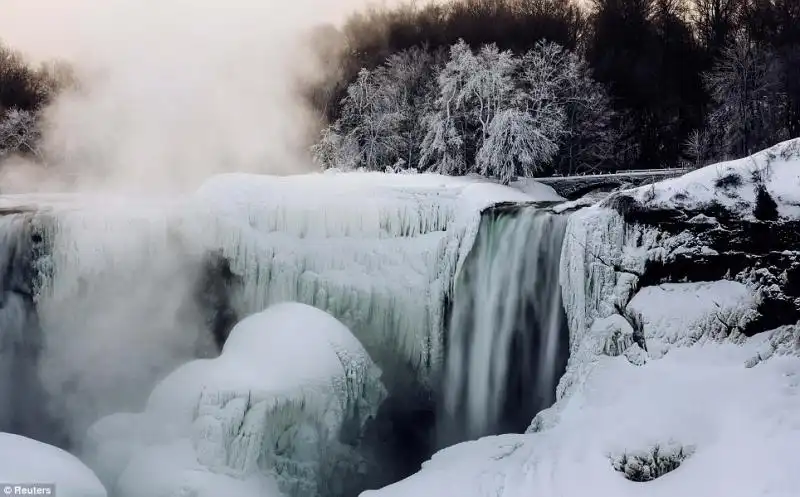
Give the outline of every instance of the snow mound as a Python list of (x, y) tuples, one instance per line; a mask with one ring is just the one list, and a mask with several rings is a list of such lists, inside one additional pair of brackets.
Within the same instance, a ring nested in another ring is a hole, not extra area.
[[(796, 414), (800, 408), (800, 356), (775, 354), (748, 369), (746, 362), (765, 346), (773, 332), (767, 332), (739, 343), (721, 342), (673, 349), (668, 355), (639, 366), (631, 364), (625, 357), (594, 356), (592, 370), (570, 394), (559, 401), (560, 419), (551, 428), (536, 433), (491, 437), (451, 447), (439, 453), (414, 476), (378, 491), (362, 493), (362, 497), (412, 497), (431, 494), (438, 497), (541, 496), (582, 497), (588, 495), (624, 497), (673, 497), (677, 495), (748, 497), (767, 495), (785, 497), (795, 496), (800, 485), (800, 474), (795, 469), (793, 455), (800, 440), (800, 424)], [(651, 481), (632, 482), (617, 470), (628, 470), (633, 478)], [(630, 467), (619, 465), (625, 453)]]
[(0, 433), (0, 482), (7, 484), (11, 483), (28, 484), (35, 483), (54, 484), (58, 497), (106, 497), (106, 490), (95, 475), (75, 457), (60, 449), (31, 439), (7, 433)]
[(117, 414), (101, 419), (88, 431), (89, 459), (103, 480), (114, 483), (120, 497), (147, 497), (190, 487), (200, 495), (214, 495), (213, 487), (247, 495), (275, 495), (276, 488), (292, 496), (318, 496), (318, 485), (331, 465), (343, 463), (333, 458), (351, 457), (356, 465), (357, 453), (345, 445), (356, 440), (386, 395), (378, 370), (361, 345), (344, 325), (323, 311), (299, 303), (283, 303), (248, 317), (235, 326), (219, 358), (189, 362), (168, 376), (153, 391), (142, 414)]
[(762, 187), (777, 204), (778, 215), (792, 219), (800, 217), (800, 138), (786, 141), (742, 159), (710, 165), (676, 178), (662, 181), (653, 185), (640, 187), (633, 190), (635, 199), (642, 201), (649, 207), (677, 207), (689, 210), (697, 210), (715, 203), (745, 218), (752, 218), (759, 188)]

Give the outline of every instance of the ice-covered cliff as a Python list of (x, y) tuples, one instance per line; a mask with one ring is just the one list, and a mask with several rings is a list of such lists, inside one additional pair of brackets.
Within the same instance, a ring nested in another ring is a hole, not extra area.
[[(303, 302), (332, 315), (349, 329), (383, 371), (382, 380), (395, 396), (372, 431), (373, 445), (410, 444), (415, 437), (423, 447), (429, 434), (416, 421), (431, 416), (432, 391), (443, 361), (445, 323), (455, 279), (479, 229), (482, 210), (497, 203), (559, 200), (549, 187), (537, 188), (535, 196), (474, 178), (450, 178), (434, 175), (388, 175), (372, 173), (336, 173), (283, 177), (231, 175), (212, 178), (194, 194), (175, 198), (125, 198), (91, 195), (0, 196), (0, 229), (5, 271), (0, 316), (5, 339), (39, 337), (32, 356), (18, 368), (18, 358), (4, 364), (40, 383), (41, 396), (34, 399), (42, 415), (57, 414), (57, 427), (40, 438), (80, 451), (84, 432), (100, 417), (110, 415), (92, 428), (94, 435), (110, 430), (97, 449), (103, 451), (99, 468), (104, 480), (116, 484), (153, 461), (174, 469), (167, 481), (152, 481), (153, 488), (173, 488), (177, 478), (195, 473), (189, 436), (170, 444), (156, 444), (135, 461), (128, 452), (137, 448), (137, 436), (122, 436), (140, 422), (116, 413), (137, 411), (148, 402), (154, 384), (188, 361), (176, 374), (203, 376), (192, 359), (216, 357), (235, 321), (281, 302)], [(239, 413), (243, 424), (252, 411), (246, 401), (223, 394), (219, 398), (203, 397), (210, 419), (218, 419), (217, 411)], [(228, 480), (219, 473), (202, 471), (203, 488), (217, 488)], [(272, 477), (245, 482), (242, 492), (275, 487)], [(8, 419), (30, 419), (28, 407), (8, 404)], [(225, 452), (229, 441), (222, 434), (207, 444)], [(225, 467), (240, 455), (218, 455), (227, 461), (210, 467)], [(283, 417), (303, 419), (303, 413), (284, 409)], [(9, 421), (0, 430), (26, 431)], [(8, 400), (21, 392), (11, 386), (5, 390)], [(213, 430), (230, 434), (234, 428), (222, 424)], [(392, 457), (415, 460), (408, 452), (399, 451)], [(385, 453), (366, 463), (380, 464)], [(339, 459), (349, 460), (344, 445)]]
[(603, 201), (570, 215), (562, 251), (561, 282), (570, 333), (570, 356), (567, 370), (559, 383), (556, 405), (538, 414), (525, 435), (503, 435), (458, 445), (438, 453), (414, 476), (366, 496), (407, 497), (419, 495), (458, 496), (602, 495), (629, 496), (719, 495), (749, 497), (756, 495), (793, 496), (800, 488), (800, 476), (793, 468), (791, 455), (800, 438), (796, 414), (800, 408), (800, 242), (800, 140), (792, 140), (739, 161), (714, 165), (654, 185), (615, 193)]

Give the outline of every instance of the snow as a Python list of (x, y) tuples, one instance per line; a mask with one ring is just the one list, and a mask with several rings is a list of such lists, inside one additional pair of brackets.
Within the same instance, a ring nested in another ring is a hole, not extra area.
[(108, 494), (96, 476), (74, 456), (58, 448), (24, 437), (7, 433), (0, 433), (0, 481), (4, 484), (54, 484), (58, 497), (104, 497)]
[(667, 344), (689, 344), (705, 339), (728, 335), (733, 332), (743, 330), (749, 321), (757, 317), (756, 300), (749, 289), (739, 282), (731, 281), (693, 283), (670, 283), (641, 289), (628, 304), (627, 311), (632, 315), (636, 316), (646, 331), (645, 338), (651, 355), (656, 351), (656, 342), (660, 342), (659, 347), (663, 347)]
[[(611, 495), (622, 497), (671, 497), (676, 495), (729, 496), (795, 496), (800, 485), (800, 476), (793, 466), (794, 447), (800, 442), (800, 394), (800, 353), (797, 326), (784, 327), (747, 338), (740, 331), (755, 317), (760, 293), (747, 282), (721, 281), (664, 284), (638, 288), (648, 261), (667, 262), (680, 253), (714, 253), (688, 234), (668, 235), (645, 225), (628, 225), (616, 211), (595, 204), (571, 214), (562, 251), (561, 280), (570, 331), (570, 360), (558, 387), (556, 405), (538, 414), (526, 434), (489, 437), (451, 447), (436, 454), (417, 474), (384, 489), (364, 493), (361, 497), (409, 497), (419, 495), (471, 497), (498, 496), (502, 497)], [(629, 191), (648, 208), (699, 208), (716, 201), (747, 219), (752, 217), (757, 181), (749, 171), (758, 168), (783, 217), (798, 217), (800, 140), (786, 142), (747, 159), (701, 169), (680, 177)], [(742, 175), (742, 185), (735, 188), (715, 188), (716, 179), (732, 169)], [(693, 222), (707, 224), (713, 221), (699, 216)]]
[(540, 182), (533, 180), (530, 178), (518, 178), (508, 185), (519, 190), (526, 194), (531, 196), (542, 202), (561, 202), (565, 200), (550, 186)]
[(279, 495), (264, 489), (278, 488), (290, 495), (316, 496), (316, 479), (324, 469), (326, 452), (336, 445), (346, 425), (360, 432), (367, 420), (375, 414), (386, 393), (380, 379), (380, 372), (349, 330), (325, 312), (299, 303), (282, 303), (245, 319), (234, 327), (221, 355), (215, 359), (194, 361), (177, 369), (154, 389), (143, 414), (120, 413), (101, 419), (89, 429), (87, 458), (103, 479), (116, 488), (121, 497), (160, 495), (185, 487), (213, 496), (215, 487), (254, 496)]
[(89, 429), (87, 458), (102, 477), (124, 497), (159, 495), (187, 485), (204, 495), (214, 495), (213, 488), (228, 485), (226, 492), (250, 492), (243, 495), (278, 495), (260, 491), (277, 486), (290, 495), (316, 496), (317, 479), (324, 468), (326, 450), (337, 444), (346, 424), (360, 432), (369, 418), (374, 416), (386, 393), (380, 380), (380, 373), (363, 348), (346, 327), (322, 311), (303, 304), (283, 303), (248, 317), (235, 326), (219, 358), (193, 361), (180, 367), (154, 389), (143, 414), (120, 413), (101, 419)]
[[(741, 344), (726, 342), (675, 348), (669, 354), (638, 367), (623, 356), (593, 355), (590, 371), (573, 391), (557, 403), (558, 422), (537, 433), (491, 437), (455, 446), (438, 453), (416, 475), (379, 491), (362, 493), (362, 497), (405, 497), (432, 495), (439, 497), (540, 496), (582, 497), (586, 495), (625, 497), (670, 497), (682, 495), (746, 497), (763, 496), (795, 497), (800, 486), (800, 475), (795, 469), (793, 455), (800, 440), (800, 424), (796, 415), (800, 406), (800, 359), (797, 355), (775, 355), (750, 368), (745, 367), (776, 331), (748, 339)], [(629, 458), (653, 453), (655, 446), (666, 455), (682, 450), (687, 456), (676, 470), (648, 482), (630, 482), (612, 466), (625, 455)]]
[[(755, 203), (756, 183), (753, 178), (754, 173), (761, 176), (766, 189), (778, 205), (778, 211), (781, 216), (795, 218), (800, 216), (800, 137), (780, 143), (746, 158), (710, 165), (675, 178), (659, 182), (654, 185), (640, 187), (634, 190), (636, 198), (646, 201), (647, 207), (681, 207), (693, 209), (715, 202), (746, 218), (752, 218), (752, 207)], [(726, 179), (729, 184), (725, 187)]]

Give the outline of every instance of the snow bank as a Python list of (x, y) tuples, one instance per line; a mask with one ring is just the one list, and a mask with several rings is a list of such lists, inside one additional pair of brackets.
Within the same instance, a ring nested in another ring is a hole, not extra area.
[(783, 142), (746, 158), (710, 165), (676, 178), (659, 182), (652, 186), (645, 186), (635, 189), (635, 198), (645, 202), (648, 207), (678, 207), (688, 209), (697, 209), (714, 202), (746, 218), (752, 217), (752, 207), (755, 203), (757, 187), (760, 182), (777, 204), (779, 215), (792, 218), (800, 218), (800, 137)]
[(224, 487), (226, 495), (277, 496), (276, 487), (293, 496), (313, 497), (331, 465), (358, 464), (342, 456), (356, 457), (339, 443), (360, 434), (367, 420), (373, 416), (386, 394), (377, 369), (357, 339), (342, 324), (320, 310), (302, 304), (284, 303), (248, 317), (235, 326), (219, 358), (191, 362), (179, 368), (154, 389), (143, 414), (117, 414), (101, 419), (89, 430), (87, 457), (102, 479), (113, 484), (121, 497), (149, 497), (188, 488), (208, 497)]
[(96, 475), (72, 455), (58, 448), (23, 437), (6, 433), (0, 433), (0, 481), (4, 484), (30, 484), (35, 483), (54, 484), (58, 497), (104, 497), (108, 494)]
[[(588, 495), (624, 497), (673, 497), (677, 495), (748, 497), (767, 495), (785, 497), (795, 496), (800, 485), (800, 474), (795, 470), (793, 455), (800, 440), (800, 426), (796, 415), (800, 406), (800, 359), (796, 353), (770, 355), (753, 366), (753, 358), (770, 347), (772, 335), (788, 333), (775, 331), (744, 340), (742, 344), (709, 342), (704, 345), (676, 348), (660, 359), (636, 366), (624, 355), (593, 354), (590, 359), (591, 373), (584, 376), (581, 383), (557, 403), (558, 422), (536, 433), (491, 437), (455, 446), (440, 452), (414, 476), (379, 491), (362, 493), (362, 497), (412, 497), (431, 494), (438, 497), (541, 496), (582, 497)], [(627, 478), (659, 474), (658, 468), (673, 470), (650, 481), (632, 481)], [(658, 461), (643, 468), (638, 461)], [(631, 470), (634, 460), (639, 466)]]

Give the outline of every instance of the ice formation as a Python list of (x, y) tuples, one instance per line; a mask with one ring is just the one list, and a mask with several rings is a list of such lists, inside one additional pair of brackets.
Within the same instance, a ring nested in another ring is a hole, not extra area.
[(455, 292), (444, 383), (445, 410), (440, 421), (440, 437), (447, 437), (449, 431), (454, 442), (481, 436), (524, 428), (536, 412), (551, 405), (554, 400), (555, 387), (566, 350), (566, 335), (559, 280), (559, 260), (567, 218), (532, 207), (524, 207), (517, 210), (489, 212), (484, 216), (478, 236), (458, 281)]
[(232, 271), (244, 277), (244, 287), (239, 304), (242, 313), (252, 312), (279, 301), (300, 301), (327, 311), (347, 325), (380, 363), (395, 356), (412, 365), (424, 381), (441, 366), (445, 303), (455, 277), (476, 235), (482, 209), (500, 201), (531, 201), (535, 198), (506, 187), (469, 178), (448, 178), (436, 175), (388, 175), (377, 173), (331, 173), (280, 178), (242, 175), (225, 175), (210, 180), (198, 191), (195, 200), (214, 213), (214, 227), (206, 231), (212, 235), (205, 245), (219, 246), (232, 262)]
[(90, 429), (86, 456), (103, 480), (122, 497), (148, 496), (191, 490), (201, 495), (214, 495), (213, 488), (241, 491), (250, 496), (276, 495), (275, 488), (290, 496), (312, 497), (320, 494), (319, 483), (330, 480), (331, 474), (344, 481), (347, 471), (357, 471), (359, 463), (356, 445), (367, 421), (373, 416), (386, 394), (378, 370), (358, 341), (343, 324), (322, 311), (299, 303), (282, 303), (245, 319), (235, 326), (219, 358), (201, 359), (181, 366), (154, 389), (142, 414), (115, 414), (101, 419)]
[[(60, 497), (106, 497), (106, 490), (95, 475), (75, 457), (62, 450), (31, 439), (7, 433), (0, 433), (0, 481), (4, 485), (43, 483), (55, 485), (56, 494)], [(10, 493), (4, 490), (5, 495), (21, 495), (12, 488)]]

